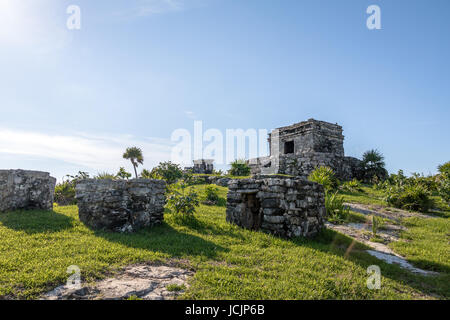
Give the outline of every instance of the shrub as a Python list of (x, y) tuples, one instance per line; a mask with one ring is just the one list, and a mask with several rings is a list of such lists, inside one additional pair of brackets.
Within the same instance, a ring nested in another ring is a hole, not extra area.
[(363, 190), (361, 184), (358, 180), (354, 179), (351, 181), (347, 181), (343, 183), (340, 187), (341, 190), (352, 192), (363, 192)]
[(178, 214), (180, 213), (185, 216), (192, 216), (196, 212), (196, 208), (199, 204), (198, 194), (192, 191), (185, 195), (185, 186), (182, 186), (182, 194), (176, 190), (172, 191), (173, 192), (168, 198), (167, 205), (172, 209)]
[(424, 187), (420, 185), (407, 185), (402, 187), (394, 186), (389, 187), (386, 191), (386, 195), (385, 199), (387, 203), (397, 208), (402, 208), (402, 209), (418, 211), (423, 212), (427, 212), (432, 207), (433, 203), (430, 197), (429, 191)]
[(61, 206), (68, 205), (73, 205), (77, 203), (75, 197), (75, 184), (71, 181), (67, 180), (57, 184), (55, 187), (54, 201), (59, 205)]
[(87, 172), (80, 171), (75, 175), (66, 175), (66, 180), (64, 180), (60, 183), (58, 183), (55, 187), (54, 201), (59, 205), (63, 206), (64, 205), (73, 205), (77, 203), (75, 196), (75, 187), (77, 183), (81, 180), (90, 178)]
[(116, 173), (116, 177), (120, 179), (124, 179), (128, 180), (132, 175), (132, 174), (126, 171), (124, 167), (120, 167), (120, 168), (117, 174)]
[(373, 215), (372, 218), (372, 233), (373, 237), (376, 237), (377, 235), (378, 230), (382, 227), (383, 223), (382, 219), (380, 217)]
[(438, 166), (438, 171), (442, 174), (446, 174), (450, 175), (450, 161), (447, 162), (443, 164)]
[(439, 195), (443, 200), (445, 202), (450, 206), (450, 173), (443, 173), (441, 174), (440, 174), (438, 182), (437, 189)]
[(183, 177), (183, 172), (180, 166), (169, 161), (165, 162), (161, 162), (157, 167), (153, 168), (149, 175), (152, 177), (159, 177), (166, 181), (169, 184), (173, 184)]
[(325, 205), (327, 213), (328, 221), (335, 223), (342, 223), (348, 218), (349, 214), (349, 208), (344, 205), (344, 201), (343, 197), (338, 196), (336, 191), (335, 193), (326, 192), (325, 197)]
[(313, 170), (308, 177), (308, 180), (322, 184), (326, 192), (333, 190), (337, 187), (338, 182), (333, 171), (330, 167), (325, 166), (321, 166)]
[(231, 169), (227, 172), (231, 175), (236, 176), (248, 176), (250, 173), (250, 167), (246, 164), (245, 160), (235, 160), (235, 161), (231, 163)]
[(226, 201), (225, 199), (220, 197), (218, 191), (219, 193), (219, 188), (215, 186), (211, 185), (207, 185), (205, 189), (205, 201), (202, 203), (209, 205), (215, 205), (224, 206), (226, 205)]
[(101, 172), (97, 174), (94, 178), (95, 179), (101, 180), (104, 179), (115, 179), (116, 177), (116, 176), (107, 172)]

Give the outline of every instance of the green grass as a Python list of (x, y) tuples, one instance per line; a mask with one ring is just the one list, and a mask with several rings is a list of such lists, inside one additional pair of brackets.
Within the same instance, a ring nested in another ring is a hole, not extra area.
[[(391, 243), (390, 246), (398, 253), (406, 257), (417, 266), (426, 269), (436, 271), (450, 275), (450, 220), (447, 218), (424, 218), (415, 217), (405, 219), (401, 222), (408, 230), (401, 232), (401, 241)], [(450, 277), (448, 277), (448, 282), (450, 282)]]
[[(449, 298), (449, 276), (427, 277), (412, 274), (396, 265), (389, 265), (367, 254), (364, 246), (334, 231), (326, 230), (316, 239), (300, 239), (286, 240), (261, 232), (245, 230), (225, 222), (225, 207), (201, 205), (194, 219), (184, 219), (171, 213), (165, 214), (165, 221), (161, 226), (145, 229), (133, 234), (122, 234), (94, 231), (89, 229), (79, 221), (76, 206), (56, 207), (53, 212), (39, 211), (20, 211), (0, 214), (0, 298), (36, 298), (42, 293), (64, 283), (68, 276), (66, 272), (68, 265), (79, 265), (83, 281), (92, 281), (106, 276), (112, 269), (132, 263), (148, 261), (178, 263), (195, 271), (195, 275), (189, 281), (190, 286), (181, 297), (191, 299), (396, 299), (429, 298), (431, 294)], [(382, 274), (381, 290), (370, 290), (366, 287), (367, 267), (374, 264), (380, 266)], [(422, 257), (434, 266), (434, 255)], [(219, 187), (221, 198), (226, 196), (226, 188)]]
[(369, 205), (374, 205), (387, 206), (387, 203), (383, 200), (384, 196), (382, 190), (375, 190), (368, 186), (362, 186), (362, 191), (357, 191), (353, 192), (340, 190), (339, 195), (343, 196), (345, 202), (352, 203), (359, 203)]

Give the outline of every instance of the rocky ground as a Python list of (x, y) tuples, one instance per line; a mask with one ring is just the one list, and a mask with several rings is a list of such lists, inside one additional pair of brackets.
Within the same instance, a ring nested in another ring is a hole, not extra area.
[(41, 299), (46, 300), (83, 300), (88, 299), (92, 300), (103, 299), (110, 300), (127, 299), (131, 298), (135, 299), (150, 300), (166, 300), (173, 299), (184, 291), (188, 287), (187, 280), (193, 273), (184, 269), (169, 266), (145, 264), (138, 264), (125, 267), (113, 276), (99, 281), (92, 284), (83, 284), (77, 288), (73, 288), (66, 285), (62, 285), (43, 295)]

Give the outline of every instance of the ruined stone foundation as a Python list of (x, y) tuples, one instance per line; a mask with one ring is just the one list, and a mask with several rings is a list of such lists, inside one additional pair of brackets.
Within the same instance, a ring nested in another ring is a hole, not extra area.
[(0, 170), (0, 212), (17, 210), (20, 209), (34, 209), (53, 210), (54, 189), (55, 190), (56, 179), (50, 176), (50, 174), (46, 172), (21, 170)]
[(76, 196), (78, 203), (80, 221), (94, 229), (103, 229), (118, 232), (132, 232), (144, 227), (150, 226), (161, 223), (163, 219), (165, 200), (165, 182), (161, 180), (140, 179), (126, 180), (115, 180), (107, 179), (101, 180), (87, 179), (77, 183), (76, 189)]
[(316, 235), (324, 226), (326, 211), (324, 201), (324, 191), (322, 185), (302, 179), (298, 179), (261, 176), (256, 178), (232, 180), (229, 184), (229, 189), (227, 197), (227, 204), (226, 217), (227, 221), (252, 230), (261, 230), (287, 238), (298, 236), (310, 237)]

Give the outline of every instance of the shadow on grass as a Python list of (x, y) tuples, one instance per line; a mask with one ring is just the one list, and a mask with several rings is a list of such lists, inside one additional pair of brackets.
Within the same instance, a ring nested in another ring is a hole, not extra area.
[(312, 239), (298, 238), (292, 239), (292, 242), (300, 246), (306, 246), (332, 255), (343, 257), (359, 265), (365, 269), (372, 265), (376, 265), (380, 267), (382, 276), (396, 281), (400, 280), (424, 295), (437, 295), (448, 299), (450, 295), (449, 285), (450, 275), (448, 272), (448, 267), (441, 265), (437, 267), (435, 262), (425, 261), (412, 261), (413, 265), (420, 268), (431, 271), (441, 271), (442, 273), (436, 276), (425, 276), (413, 273), (400, 267), (398, 264), (389, 264), (379, 259), (368, 254), (365, 250), (372, 249), (365, 245), (356, 241), (348, 236), (329, 229), (324, 229), (318, 236)]
[(178, 231), (165, 222), (161, 223), (163, 224), (147, 228), (142, 229), (134, 233), (117, 233), (105, 231), (95, 231), (95, 235), (103, 238), (111, 242), (119, 243), (132, 248), (141, 249), (168, 254), (172, 257), (177, 258), (185, 256), (201, 256), (207, 258), (213, 258), (221, 251), (227, 251), (229, 250), (215, 243), (194, 235)]
[(20, 210), (6, 213), (0, 213), (0, 223), (7, 228), (19, 231), (23, 231), (29, 234), (58, 232), (67, 229), (72, 228), (74, 219), (65, 215), (53, 211), (39, 210)]

